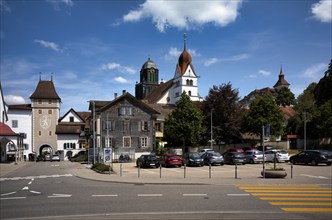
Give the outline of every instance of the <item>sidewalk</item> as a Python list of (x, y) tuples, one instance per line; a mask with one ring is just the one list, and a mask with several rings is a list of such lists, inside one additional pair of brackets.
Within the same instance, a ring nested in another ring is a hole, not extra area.
[[(180, 168), (171, 168), (153, 169), (140, 169), (139, 173), (134, 163), (125, 163), (121, 164), (117, 163), (112, 164), (115, 173), (109, 174), (101, 174), (91, 170), (89, 165), (84, 164), (72, 163), (71, 169), (74, 175), (80, 178), (97, 181), (101, 181), (118, 183), (139, 184), (156, 184), (179, 185), (213, 185), (248, 184), (325, 184), (330, 185), (332, 184), (331, 179), (317, 179), (313, 178), (309, 179), (303, 176), (298, 175), (291, 178), (290, 172), (286, 178), (278, 179), (274, 178), (262, 178), (260, 174), (261, 168), (257, 167), (251, 171), (251, 167), (239, 166), (236, 179), (235, 177), (234, 166), (225, 168), (226, 167), (212, 167), (211, 178), (209, 177), (208, 166), (204, 167), (207, 171), (192, 172), (192, 170), (186, 169), (186, 175), (184, 175), (184, 167)], [(122, 173), (120, 168), (122, 165)]]

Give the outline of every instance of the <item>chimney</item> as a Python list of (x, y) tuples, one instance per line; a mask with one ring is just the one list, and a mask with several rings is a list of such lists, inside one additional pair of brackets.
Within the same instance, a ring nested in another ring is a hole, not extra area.
[(122, 95), (126, 94), (126, 90), (122, 90)]
[(118, 95), (117, 93), (114, 93), (114, 99), (117, 99)]

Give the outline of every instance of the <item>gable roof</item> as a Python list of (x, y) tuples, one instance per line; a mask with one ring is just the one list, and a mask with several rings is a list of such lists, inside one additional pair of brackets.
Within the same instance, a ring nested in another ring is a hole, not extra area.
[(11, 110), (30, 110), (32, 109), (31, 104), (16, 104), (14, 105), (8, 105), (8, 109)]
[(0, 136), (17, 136), (17, 134), (7, 125), (1, 122), (0, 123)]
[(281, 86), (289, 86), (290, 84), (284, 79), (284, 75), (282, 69), (282, 68), (281, 66), (279, 77), (277, 82), (273, 87), (275, 88)]
[(164, 95), (173, 85), (173, 80), (169, 80), (169, 81), (160, 84), (151, 91), (150, 94), (144, 99), (146, 100), (151, 104), (157, 103)]
[(73, 112), (82, 122), (83, 124), (85, 121), (86, 120), (82, 118), (80, 114), (79, 114), (72, 108), (62, 117), (60, 117), (58, 121), (60, 122), (71, 112)]
[(58, 95), (56, 91), (54, 86), (53, 81), (48, 81), (40, 80), (34, 92), (30, 97), (30, 99), (58, 99), (61, 103), (61, 99)]
[(97, 110), (97, 111), (102, 112), (111, 107), (124, 100), (126, 100), (132, 104), (137, 106), (137, 105), (149, 112), (149, 113), (154, 114), (160, 114), (160, 112), (159, 112), (145, 103), (137, 99), (129, 93), (127, 92), (122, 95), (104, 106), (98, 109)]

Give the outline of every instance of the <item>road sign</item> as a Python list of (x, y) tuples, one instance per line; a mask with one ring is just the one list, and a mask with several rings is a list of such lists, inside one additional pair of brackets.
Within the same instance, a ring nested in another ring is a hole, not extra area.
[(107, 163), (111, 163), (112, 161), (112, 148), (104, 148), (103, 157), (104, 155), (104, 162)]
[(265, 137), (270, 137), (270, 126), (268, 123), (265, 127)]

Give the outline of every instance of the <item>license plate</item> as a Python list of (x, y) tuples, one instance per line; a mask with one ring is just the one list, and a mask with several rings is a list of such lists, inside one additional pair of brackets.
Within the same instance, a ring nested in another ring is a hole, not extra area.
[(153, 163), (151, 163), (150, 166), (155, 166), (155, 164)]
[(173, 162), (178, 162), (178, 160), (173, 160)]

